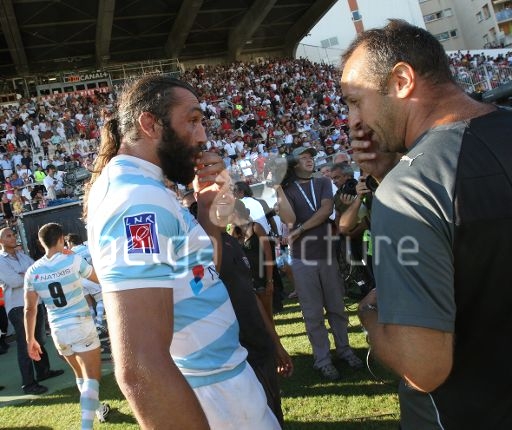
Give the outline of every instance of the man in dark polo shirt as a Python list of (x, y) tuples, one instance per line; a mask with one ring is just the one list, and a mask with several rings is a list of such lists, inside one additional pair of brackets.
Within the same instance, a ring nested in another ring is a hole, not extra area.
[(347, 326), (348, 320), (343, 306), (344, 290), (343, 280), (339, 271), (335, 251), (337, 237), (329, 218), (333, 210), (333, 200), (331, 179), (325, 177), (313, 178), (315, 152), (314, 148), (298, 147), (293, 152), (295, 163), (294, 172), (295, 178), (284, 187), (276, 186), (281, 217), (284, 222), (294, 226), (287, 239), (291, 242), (292, 270), (296, 289), (304, 318), (306, 329), (313, 351), (315, 368), (319, 370), (326, 379), (335, 380), (340, 378), (339, 372), (331, 361), (329, 337), (325, 324), (324, 310), (333, 334), (337, 356), (354, 368), (362, 368), (362, 362), (353, 352), (348, 343)]

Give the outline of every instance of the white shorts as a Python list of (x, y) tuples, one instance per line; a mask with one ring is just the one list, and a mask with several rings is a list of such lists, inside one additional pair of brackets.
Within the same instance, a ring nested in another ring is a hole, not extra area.
[(78, 353), (90, 351), (100, 347), (101, 344), (99, 338), (93, 319), (89, 316), (84, 316), (79, 323), (60, 328), (52, 328), (52, 337), (57, 350), (62, 356), (69, 356)]
[(215, 384), (203, 386), (194, 389), (212, 430), (281, 430), (279, 423), (267, 403), (266, 395), (251, 366), (247, 364), (245, 369), (239, 374), (232, 378)]

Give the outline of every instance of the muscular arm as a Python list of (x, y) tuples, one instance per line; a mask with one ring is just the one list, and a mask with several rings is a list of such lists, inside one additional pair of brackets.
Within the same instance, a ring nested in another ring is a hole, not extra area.
[(303, 234), (308, 230), (313, 228), (325, 222), (329, 218), (332, 213), (333, 209), (333, 199), (322, 199), (320, 207), (308, 220), (304, 222), (300, 228), (297, 228), (289, 233), (288, 239), (291, 243), (298, 237)]
[(359, 221), (358, 215), (362, 202), (360, 197), (358, 195), (340, 216), (338, 225), (340, 233), (344, 234), (346, 236), (350, 236), (354, 235), (354, 230), (358, 227)]
[[(120, 387), (130, 404), (142, 429), (185, 429), (201, 430), (209, 428), (207, 420), (194, 393), (171, 358), (169, 350), (173, 335), (173, 289), (157, 288), (142, 288), (117, 292), (110, 292), (103, 295), (106, 311), (109, 316), (109, 327), (116, 377)], [(166, 406), (161, 407), (163, 401)]]
[(425, 328), (377, 323), (378, 313), (374, 311), (367, 311), (359, 315), (362, 323), (368, 332), (369, 340), (373, 352), (379, 361), (389, 367), (406, 381), (414, 388), (420, 391), (431, 392), (440, 386), (446, 379), (451, 371), (453, 359), (453, 334)]
[(93, 270), (89, 276), (88, 275), (87, 279), (95, 283), (100, 284), (100, 282), (98, 278), (97, 277), (95, 270), (93, 268)]
[[(340, 233), (353, 238), (361, 236), (364, 230), (368, 228), (368, 224), (366, 217), (360, 221), (359, 218), (359, 211), (362, 205), (363, 199), (370, 191), (366, 185), (366, 176), (362, 176), (356, 186), (357, 195), (355, 197), (341, 214), (337, 224), (339, 228)], [(348, 196), (343, 194), (341, 198), (344, 202)]]
[(296, 217), (293, 209), (281, 186), (278, 186), (275, 188), (277, 196), (277, 199), (279, 206), (281, 220), (286, 224), (295, 224)]
[(309, 219), (302, 224), (302, 227), (306, 230), (313, 228), (325, 222), (329, 218), (332, 213), (333, 209), (333, 201), (331, 197), (327, 199), (322, 199), (320, 207)]
[(276, 358), (278, 368), (277, 370), (280, 375), (287, 377), (292, 376), (294, 368), (292, 360), (288, 353), (283, 346), (280, 340), (279, 336), (276, 331), (273, 323), (267, 315), (265, 310), (260, 300), (256, 300), (260, 314), (264, 323), (266, 329), (273, 342), (276, 349)]
[(28, 355), (35, 360), (40, 360), (42, 351), (38, 343), (35, 338), (35, 330), (39, 297), (35, 291), (25, 291), (24, 302), (24, 321)]
[(0, 258), (0, 284), (4, 284), (5, 288), (10, 288), (14, 289), (18, 288), (22, 288), (24, 284), (24, 273), (16, 273), (13, 268), (8, 265), (9, 264), (2, 259), (4, 258)]

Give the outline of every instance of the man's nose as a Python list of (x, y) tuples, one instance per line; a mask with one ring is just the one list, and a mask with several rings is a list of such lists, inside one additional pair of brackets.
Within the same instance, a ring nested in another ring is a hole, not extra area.
[(362, 127), (362, 123), (361, 118), (357, 110), (353, 109), (349, 111), (348, 120), (348, 124), (351, 131), (356, 131), (361, 129)]

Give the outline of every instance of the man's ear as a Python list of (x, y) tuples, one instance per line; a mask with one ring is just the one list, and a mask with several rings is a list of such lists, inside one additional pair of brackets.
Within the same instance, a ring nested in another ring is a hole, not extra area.
[(141, 130), (147, 137), (152, 139), (156, 139), (160, 138), (161, 132), (161, 125), (157, 120), (154, 115), (148, 112), (143, 112), (139, 115), (138, 120), (139, 126)]
[(390, 91), (394, 93), (397, 98), (406, 98), (410, 96), (413, 91), (415, 87), (416, 81), (416, 74), (414, 70), (408, 63), (404, 62), (399, 62), (393, 67), (389, 81), (389, 87)]

